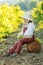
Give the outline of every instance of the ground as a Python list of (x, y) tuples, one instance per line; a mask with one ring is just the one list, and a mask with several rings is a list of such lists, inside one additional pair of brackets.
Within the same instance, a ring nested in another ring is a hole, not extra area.
[[(18, 56), (14, 57), (2, 57), (2, 55), (6, 53), (4, 52), (9, 49), (9, 48), (13, 46), (13, 45), (17, 40), (17, 38), (16, 40), (17, 34), (13, 34), (9, 36), (6, 40), (6, 41), (1, 43), (0, 41), (0, 65), (43, 65), (43, 44), (41, 44), (41, 51), (38, 53), (31, 53), (27, 52), (27, 50), (26, 45), (23, 46), (21, 52)], [(43, 36), (39, 37), (42, 38), (43, 38)], [(43, 34), (42, 32), (41, 36)], [(38, 32), (38, 34), (39, 34), (39, 33)], [(12, 44), (12, 43), (13, 43), (13, 44)]]

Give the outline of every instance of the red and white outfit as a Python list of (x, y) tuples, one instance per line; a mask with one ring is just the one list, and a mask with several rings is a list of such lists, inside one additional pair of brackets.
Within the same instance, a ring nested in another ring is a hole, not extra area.
[(23, 35), (25, 37), (17, 41), (17, 42), (10, 50), (9, 48), (9, 53), (13, 54), (15, 52), (19, 54), (22, 48), (22, 45), (26, 44), (30, 44), (29, 43), (34, 41), (34, 36), (35, 26), (33, 22), (29, 22), (29, 24), (25, 25), (24, 27), (23, 25), (22, 31), (17, 35), (20, 36), (18, 35)]

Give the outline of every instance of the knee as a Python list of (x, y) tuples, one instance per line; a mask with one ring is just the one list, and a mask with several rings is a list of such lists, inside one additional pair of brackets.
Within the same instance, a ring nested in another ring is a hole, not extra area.
[(18, 40), (22, 43), (23, 43), (23, 39)]

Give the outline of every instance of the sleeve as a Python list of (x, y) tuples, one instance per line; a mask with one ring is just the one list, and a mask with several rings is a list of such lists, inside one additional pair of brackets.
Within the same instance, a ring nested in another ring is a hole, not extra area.
[(33, 35), (33, 33), (35, 29), (35, 25), (33, 23), (31, 24), (32, 23), (28, 24), (28, 28), (24, 34), (24, 36), (29, 36)]

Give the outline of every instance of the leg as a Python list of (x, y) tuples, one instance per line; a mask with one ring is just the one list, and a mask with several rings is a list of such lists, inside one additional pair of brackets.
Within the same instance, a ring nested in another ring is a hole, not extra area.
[(16, 48), (17, 48), (17, 44), (15, 44), (11, 49), (10, 48), (8, 52), (11, 54), (13, 54), (14, 53)]
[(12, 54), (15, 52), (19, 53), (22, 47), (22, 42), (23, 44), (22, 40), (23, 39), (19, 40), (10, 50), (9, 48), (9, 53)]
[(19, 54), (22, 48), (22, 45), (26, 44), (32, 41), (32, 39), (26, 38), (22, 38), (24, 39), (19, 40), (17, 45), (17, 49), (16, 47), (15, 52)]
[(13, 54), (15, 52), (20, 53), (21, 49), (22, 49), (22, 45), (26, 43), (26, 44), (32, 41), (34, 39), (24, 38), (22, 39), (21, 39), (16, 43), (17, 44), (13, 46), (9, 51), (9, 53)]
[(4, 58), (4, 56), (8, 57), (14, 53), (16, 48), (17, 48), (17, 42), (12, 48), (7, 51), (5, 55), (3, 55)]
[(23, 44), (20, 40), (17, 45), (17, 49), (16, 47), (15, 51), (18, 55), (19, 54), (22, 48), (22, 44)]

